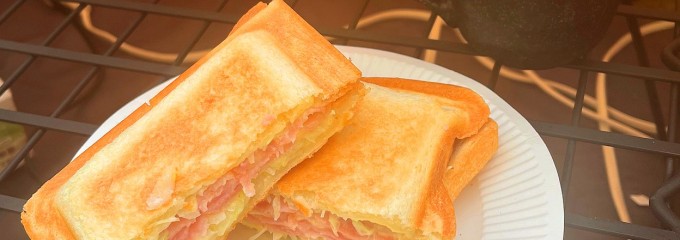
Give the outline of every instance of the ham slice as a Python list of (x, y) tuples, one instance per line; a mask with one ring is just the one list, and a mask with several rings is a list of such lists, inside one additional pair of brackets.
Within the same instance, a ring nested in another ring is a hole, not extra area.
[[(344, 239), (355, 240), (391, 240), (396, 239), (395, 235), (387, 228), (367, 222), (359, 222), (341, 218), (333, 214), (324, 212), (320, 213), (316, 212), (311, 214), (311, 216), (307, 216), (291, 204), (278, 197), (274, 197), (260, 203), (251, 211), (247, 217), (247, 221), (259, 224), (274, 232), (282, 233), (307, 239), (317, 239), (340, 240)], [(372, 233), (366, 233), (367, 229)]]
[[(239, 190), (243, 191), (247, 197), (251, 197), (255, 195), (255, 187), (252, 181), (263, 169), (266, 164), (277, 158), (292, 147), (296, 139), (297, 134), (302, 130), (306, 128), (312, 128), (319, 122), (320, 116), (324, 112), (324, 108), (315, 107), (306, 111), (301, 118), (298, 119), (285, 129), (283, 133), (264, 148), (256, 151), (238, 166), (223, 176), (205, 189), (202, 194), (197, 197), (198, 212), (190, 215), (197, 216), (194, 218), (177, 216), (179, 220), (171, 223), (166, 229), (170, 240), (181, 240), (196, 239), (202, 236), (207, 232), (209, 225), (208, 220), (209, 216), (219, 210), (233, 198)], [(272, 121), (267, 116), (265, 121)]]

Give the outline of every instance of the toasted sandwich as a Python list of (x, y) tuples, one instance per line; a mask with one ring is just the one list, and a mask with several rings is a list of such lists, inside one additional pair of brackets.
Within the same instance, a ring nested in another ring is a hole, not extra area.
[(260, 202), (249, 214), (244, 221), (244, 225), (257, 229), (264, 229), (276, 235), (292, 236), (303, 239), (451, 239), (455, 232), (455, 221), (453, 203), (443, 182), (443, 178), (456, 140), (473, 136), (488, 121), (489, 109), (481, 97), (469, 89), (456, 86), (399, 79), (379, 78), (364, 78), (369, 93), (358, 103), (354, 116), (349, 125), (332, 137), (324, 147), (292, 170), (279, 181), (265, 201)]
[[(141, 106), (42, 186), (24, 206), (22, 221), (29, 236), (35, 239), (222, 239), (245, 214), (267, 195), (269, 189), (289, 170), (322, 146), (328, 138), (349, 122), (355, 104), (366, 91), (359, 81), (360, 72), (328, 42), (281, 1), (275, 1), (268, 6), (257, 5), (258, 11), (239, 20), (239, 31), (235, 30), (217, 47), (181, 75), (146, 104)], [(285, 17), (289, 20), (274, 30), (259, 26), (266, 18)], [(292, 47), (291, 42), (305, 47)]]
[(479, 130), (477, 134), (460, 140), (454, 143), (454, 149), (443, 181), (452, 200), (455, 201), (461, 192), (482, 170), (495, 154), (498, 148), (498, 124), (490, 118)]

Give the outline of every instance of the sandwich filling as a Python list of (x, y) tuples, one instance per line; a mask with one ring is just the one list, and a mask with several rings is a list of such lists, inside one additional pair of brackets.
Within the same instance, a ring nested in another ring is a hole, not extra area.
[[(255, 186), (252, 181), (263, 169), (268, 163), (277, 158), (291, 148), (295, 142), (297, 134), (303, 129), (312, 128), (319, 123), (321, 117), (329, 112), (322, 107), (315, 107), (306, 111), (303, 116), (295, 121), (289, 126), (275, 139), (270, 144), (263, 148), (256, 151), (238, 166), (233, 169), (224, 175), (197, 195), (194, 203), (187, 207), (191, 211), (181, 211), (175, 217), (174, 221), (165, 229), (168, 239), (174, 240), (187, 239), (196, 239), (205, 235), (208, 231), (211, 224), (210, 217), (215, 214), (220, 213), (229, 202), (234, 199), (241, 190), (247, 198), (255, 195)], [(267, 125), (271, 122), (265, 121), (262, 125)], [(271, 172), (269, 174), (273, 175), (275, 173)]]
[[(223, 239), (225, 232), (232, 227), (234, 222), (245, 216), (247, 211), (255, 206), (257, 202), (265, 197), (269, 188), (291, 168), (303, 159), (320, 148), (330, 136), (340, 130), (349, 120), (352, 115), (352, 109), (356, 103), (364, 94), (364, 88), (360, 85), (356, 85), (337, 97), (328, 99), (302, 112), (297, 119), (288, 124), (266, 144), (246, 157), (239, 165), (233, 168), (212, 183), (202, 188), (194, 195), (183, 200), (180, 207), (172, 217), (161, 219), (146, 230), (145, 238), (162, 239)], [(261, 124), (267, 126), (275, 124), (276, 116), (265, 117)], [(147, 200), (147, 205), (152, 202)]]
[(305, 239), (320, 239), (339, 240), (343, 239), (358, 240), (370, 239), (375, 240), (388, 240), (397, 239), (397, 235), (386, 227), (366, 221), (359, 221), (340, 217), (334, 214), (325, 211), (319, 212), (306, 210), (278, 196), (273, 197), (270, 195), (266, 200), (259, 203), (248, 215), (246, 219), (246, 224), (262, 227), (273, 233), (299, 237)]

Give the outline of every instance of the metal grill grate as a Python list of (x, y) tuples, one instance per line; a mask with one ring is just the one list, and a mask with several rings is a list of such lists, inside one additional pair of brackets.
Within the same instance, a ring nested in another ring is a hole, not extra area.
[[(28, 56), (0, 86), (0, 94), (4, 93), (24, 75), (37, 58), (56, 59), (90, 65), (89, 70), (74, 86), (68, 95), (48, 115), (6, 110), (0, 110), (0, 120), (17, 123), (36, 128), (23, 147), (0, 174), (0, 181), (6, 178), (29, 153), (48, 131), (59, 131), (68, 134), (90, 136), (98, 126), (90, 123), (59, 118), (63, 112), (71, 107), (79, 98), (86, 86), (92, 82), (101, 69), (117, 69), (125, 71), (146, 73), (166, 77), (178, 75), (187, 67), (182, 64), (187, 55), (201, 39), (211, 24), (216, 23), (235, 24), (239, 16), (220, 13), (228, 1), (221, 0), (216, 11), (190, 9), (153, 3), (113, 0), (64, 0), (80, 4), (75, 10), (69, 10), (57, 27), (40, 43), (29, 43), (0, 39), (0, 50), (23, 54)], [(680, 22), (680, 14), (637, 8), (629, 6), (620, 6), (618, 10), (619, 15), (626, 17), (641, 61), (639, 66), (590, 60), (585, 60), (565, 66), (580, 71), (576, 102), (569, 125), (530, 121), (539, 134), (567, 140), (567, 151), (561, 179), (565, 200), (568, 193), (576, 142), (584, 142), (643, 152), (650, 152), (665, 156), (670, 159), (680, 157), (680, 144), (676, 143), (678, 131), (678, 85), (680, 81), (680, 72), (649, 67), (639, 33), (638, 19), (653, 19)], [(668, 123), (668, 132), (659, 133), (658, 139), (645, 139), (579, 127), (588, 75), (596, 72), (633, 77), (651, 83), (658, 81), (671, 83), (671, 110), (670, 119), (664, 119), (661, 113), (659, 101), (654, 95), (650, 95), (656, 124), (666, 130), (664, 123)], [(115, 56), (121, 45), (135, 31), (146, 16), (151, 14), (160, 15), (181, 19), (196, 20), (202, 23), (197, 33), (178, 55), (173, 63), (165, 64)], [(101, 53), (81, 52), (54, 47), (50, 44), (69, 26), (81, 27), (77, 16), (87, 5), (141, 13), (127, 28), (117, 35), (118, 40)], [(634, 239), (678, 239), (680, 235), (680, 220), (668, 207), (667, 198), (680, 188), (680, 174), (676, 173), (651, 199), (652, 207), (658, 218), (670, 228), (663, 229), (592, 218), (570, 213), (565, 213), (565, 222), (567, 227)], [(352, 40), (411, 47), (420, 52), (426, 49), (477, 56), (475, 51), (464, 44), (440, 40), (430, 40), (425, 36), (400, 37), (356, 29), (360, 17), (364, 14), (370, 0), (366, 0), (347, 29), (318, 26), (318, 30), (324, 35), (338, 38), (334, 43), (345, 44)], [(7, 210), (19, 213), (26, 200), (0, 194), (0, 212)], [(0, 13), (0, 27), (28, 0), (16, 0)], [(501, 66), (497, 64), (491, 73), (490, 89), (495, 87)], [(672, 53), (678, 53), (676, 49), (670, 51), (669, 67), (673, 66)], [(433, 16), (427, 24), (432, 27), (434, 20)], [(287, 2), (293, 6), (298, 2), (294, 0)]]

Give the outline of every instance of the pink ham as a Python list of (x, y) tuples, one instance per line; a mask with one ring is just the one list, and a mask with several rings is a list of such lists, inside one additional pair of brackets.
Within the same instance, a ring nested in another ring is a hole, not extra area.
[[(346, 239), (353, 240), (364, 240), (368, 239), (383, 240), (389, 240), (394, 239), (393, 234), (384, 228), (378, 228), (374, 225), (369, 223), (364, 223), (368, 228), (376, 229), (372, 236), (360, 235), (350, 220), (344, 220), (329, 213), (322, 215), (318, 213), (314, 213), (310, 216), (306, 216), (295, 208), (279, 198), (275, 198), (268, 201), (260, 202), (249, 214), (247, 218), (248, 221), (260, 224), (273, 231), (284, 233), (289, 235), (312, 239), (323, 238), (323, 239), (336, 240)], [(330, 218), (335, 218), (338, 222), (337, 233), (333, 230), (330, 222)], [(275, 209), (272, 207), (277, 200), (280, 207), (278, 213), (279, 217), (275, 219)]]
[[(266, 147), (255, 152), (238, 166), (209, 186), (205, 190), (197, 199), (199, 216), (193, 219), (178, 217), (179, 221), (171, 223), (166, 230), (169, 234), (169, 240), (176, 240), (195, 239), (205, 234), (209, 226), (207, 220), (209, 215), (220, 209), (235, 196), (240, 186), (247, 197), (251, 197), (255, 195), (255, 188), (252, 181), (267, 163), (275, 159), (292, 147), (298, 133), (301, 129), (314, 127), (318, 122), (319, 117), (314, 116), (323, 111), (323, 108), (316, 107), (306, 111), (301, 118), (298, 119), (286, 129), (282, 135), (275, 139)], [(268, 120), (269, 116), (264, 119)]]

